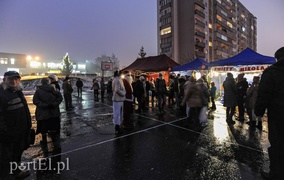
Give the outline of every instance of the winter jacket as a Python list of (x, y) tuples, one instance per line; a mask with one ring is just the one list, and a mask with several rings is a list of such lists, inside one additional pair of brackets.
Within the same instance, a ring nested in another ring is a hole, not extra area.
[(184, 105), (186, 101), (190, 108), (191, 107), (203, 107), (207, 102), (207, 98), (206, 100), (205, 93), (204, 95), (206, 89), (204, 89), (205, 86), (202, 82), (202, 84), (195, 82), (190, 82), (190, 83), (186, 85), (184, 92), (185, 93), (184, 96), (182, 103), (182, 105)]
[(257, 93), (259, 85), (260, 84), (253, 84), (248, 88), (246, 96), (247, 102), (246, 101), (247, 108), (254, 108), (257, 97)]
[(227, 77), (225, 81), (223, 82), (224, 92), (224, 106), (227, 107), (235, 107), (237, 104), (237, 87), (235, 81), (233, 77)]
[[(29, 135), (29, 131), (31, 127), (31, 118), (29, 109), (25, 98), (20, 87), (15, 90), (8, 89), (4, 82), (0, 86), (0, 142), (13, 141), (17, 140), (22, 136), (26, 136), (26, 140), (28, 140)], [(26, 147), (29, 144), (25, 144)]]
[(255, 106), (255, 114), (258, 116), (263, 116), (265, 112), (266, 108), (269, 120), (278, 121), (283, 121), (284, 113), (284, 58), (279, 60), (271, 66), (264, 70), (263, 75), (262, 73), (261, 80), (259, 86), (257, 98)]
[(157, 77), (155, 86), (156, 90), (156, 94), (165, 94), (163, 95), (167, 94), (166, 83), (164, 79), (160, 79), (158, 78)]
[(113, 80), (112, 85), (113, 95), (112, 100), (116, 102), (121, 102), (125, 100), (125, 96), (126, 92), (125, 87), (124, 87), (122, 79), (118, 78), (120, 77), (115, 77)]
[(76, 85), (78, 88), (82, 88), (83, 86), (83, 81), (82, 80), (78, 80), (76, 81)]
[(143, 82), (139, 80), (137, 80), (134, 87), (134, 91), (135, 97), (141, 98), (144, 94), (144, 98), (146, 93), (146, 88), (144, 88)]
[(52, 85), (48, 84), (47, 84), (40, 86), (36, 91), (33, 97), (33, 104), (37, 105), (36, 106), (35, 117), (36, 115), (36, 120), (44, 120), (49, 119), (55, 117), (59, 117), (60, 115), (60, 113), (59, 106), (63, 99), (61, 93), (55, 90)]
[(237, 94), (239, 99), (243, 99), (246, 94), (248, 87), (248, 81), (247, 83), (246, 79), (243, 79), (236, 84), (237, 88)]
[(66, 94), (72, 94), (73, 90), (72, 85), (70, 83), (69, 84), (67, 80), (65, 80), (62, 85), (63, 93)]

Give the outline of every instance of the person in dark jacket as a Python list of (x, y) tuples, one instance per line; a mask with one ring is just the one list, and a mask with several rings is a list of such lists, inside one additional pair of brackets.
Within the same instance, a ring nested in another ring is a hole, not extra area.
[(60, 115), (61, 115), (59, 107), (60, 104), (63, 100), (62, 96), (60, 92), (55, 90), (53, 86), (50, 83), (49, 79), (44, 77), (41, 81), (41, 86), (39, 86), (35, 93), (33, 97), (33, 102), (36, 106), (35, 114), (37, 122), (37, 130), (36, 134), (37, 134), (41, 133), (42, 137), (41, 144), (44, 146), (48, 145), (47, 144), (47, 133), (49, 134), (55, 147), (58, 148), (60, 144), (59, 145), (60, 135)]
[(29, 134), (31, 126), (31, 118), (27, 103), (22, 91), (20, 83), (21, 78), (18, 72), (14, 71), (9, 71), (4, 74), (3, 81), (0, 86), (0, 179), (5, 179), (24, 178), (30, 175), (29, 171), (18, 168), (15, 170), (11, 169), (11, 163), (16, 163), (16, 166), (19, 167), (20, 165), (22, 153), (29, 147)]
[(140, 76), (138, 81), (136, 81), (134, 89), (135, 94), (137, 98), (138, 104), (138, 109), (135, 111), (139, 113), (143, 110), (143, 111), (147, 110), (146, 105), (146, 96), (147, 98), (146, 92), (147, 94), (146, 89), (146, 85), (145, 78), (144, 76)]
[(233, 116), (235, 112), (235, 108), (237, 104), (237, 87), (232, 73), (227, 73), (227, 76), (224, 82), (223, 81), (224, 93), (224, 105), (226, 108), (226, 120), (228, 124), (235, 124), (235, 121), (233, 121)]
[(78, 96), (79, 97), (81, 93), (81, 98), (82, 96), (82, 95), (83, 81), (79, 78), (78, 78), (76, 82), (76, 84)]
[(238, 81), (236, 85), (237, 85), (237, 102), (239, 114), (238, 119), (239, 121), (244, 122), (245, 119), (244, 116), (245, 109), (244, 106), (246, 95), (246, 94), (248, 87), (248, 83), (246, 79), (244, 78), (244, 74), (242, 73), (243, 74), (239, 74), (237, 80)]
[(67, 110), (71, 110), (71, 109), (75, 107), (72, 104), (72, 95), (73, 89), (71, 83), (71, 79), (68, 77), (66, 77), (62, 85), (63, 93), (65, 104), (65, 109)]
[(57, 76), (53, 74), (51, 74), (47, 77), (50, 79), (50, 84), (54, 86), (57, 91), (60, 91), (60, 86), (59, 85)]
[(284, 47), (282, 47), (275, 52), (275, 57), (277, 62), (272, 65), (265, 70), (264, 71), (261, 77), (260, 83), (259, 85), (257, 98), (255, 106), (255, 116), (263, 116), (267, 109), (268, 129), (268, 137), (270, 144), (268, 151), (270, 163), (270, 171), (269, 173), (262, 171), (263, 176), (268, 179), (284, 179), (284, 174), (283, 170), (284, 164)]
[(211, 104), (212, 102), (211, 110), (214, 110), (212, 111), (216, 110), (215, 97), (216, 99), (216, 91), (217, 89), (214, 82), (211, 82), (211, 87), (209, 93), (210, 91)]
[(163, 80), (163, 76), (162, 73), (159, 73), (158, 78), (157, 77), (155, 86), (156, 90), (156, 94), (158, 102), (159, 114), (162, 114), (164, 111), (164, 107), (166, 103), (166, 93), (167, 95), (166, 83), (164, 79)]
[(103, 76), (100, 82), (101, 98), (101, 102), (104, 102), (105, 86), (105, 84)]

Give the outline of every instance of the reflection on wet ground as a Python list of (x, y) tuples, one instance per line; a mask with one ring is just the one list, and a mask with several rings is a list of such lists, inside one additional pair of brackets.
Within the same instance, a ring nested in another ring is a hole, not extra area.
[[(50, 141), (45, 150), (39, 143), (40, 134), (36, 137), (36, 143), (24, 153), (23, 161), (41, 160), (43, 157), (53, 159), (48, 163), (59, 165), (55, 162), (70, 163), (68, 167), (58, 173), (57, 168), (49, 170), (32, 170), (33, 174), (28, 178), (33, 179), (152, 179), (261, 179), (259, 173), (262, 166), (268, 168), (268, 160), (267, 149), (269, 145), (267, 137), (267, 124), (264, 119), (264, 130), (250, 129), (246, 123), (238, 122), (233, 126), (228, 126), (225, 121), (225, 109), (219, 103), (216, 111), (209, 113), (208, 125), (201, 130), (197, 131), (192, 123), (188, 122), (187, 118), (181, 115), (180, 110), (168, 107), (163, 115), (159, 115), (157, 107), (150, 107), (149, 111), (133, 114), (134, 128), (126, 131), (121, 135), (115, 135), (112, 120), (112, 102), (107, 100), (103, 103), (99, 102), (94, 102), (92, 93), (84, 91), (82, 99), (73, 95), (73, 104), (76, 108), (72, 111), (65, 112), (64, 107), (64, 101), (61, 105), (61, 127), (61, 149), (56, 149)], [(32, 103), (32, 96), (27, 96), (31, 112), (34, 116), (35, 108)], [(33, 127), (36, 128), (36, 121), (33, 121)]]

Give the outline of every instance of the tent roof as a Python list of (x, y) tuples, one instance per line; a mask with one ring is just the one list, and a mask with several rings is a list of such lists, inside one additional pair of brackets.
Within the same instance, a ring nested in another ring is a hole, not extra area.
[(155, 56), (151, 56), (144, 58), (138, 58), (131, 64), (127, 67), (123, 69), (123, 71), (125, 70), (132, 71), (136, 71), (151, 72), (168, 71), (169, 69), (180, 65), (174, 61), (166, 55), (164, 54), (161, 55)]
[(209, 65), (209, 63), (199, 58), (197, 58), (192, 61), (188, 63), (184, 64), (180, 66), (175, 67), (171, 70), (174, 71), (179, 71), (194, 70), (200, 70), (202, 69), (202, 65), (205, 65), (205, 69), (207, 69)]
[(276, 62), (275, 59), (275, 58), (267, 56), (262, 55), (254, 51), (249, 48), (247, 48), (241, 52), (233, 57), (221, 60), (210, 63), (210, 66), (228, 66), (247, 65), (251, 65), (268, 64), (272, 64)]

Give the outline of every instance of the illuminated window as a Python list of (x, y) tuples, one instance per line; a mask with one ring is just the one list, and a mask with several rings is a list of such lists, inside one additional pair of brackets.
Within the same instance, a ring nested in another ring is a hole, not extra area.
[(222, 17), (218, 15), (217, 14), (217, 19), (220, 21), (222, 21)]
[(226, 41), (227, 41), (227, 37), (223, 35), (221, 35), (221, 39), (225, 40)]
[(227, 21), (227, 24), (230, 28), (234, 28), (233, 27), (232, 23), (231, 23)]
[(36, 61), (31, 61), (30, 63), (30, 67), (35, 68), (39, 68), (41, 65), (41, 63)]
[(227, 13), (222, 10), (221, 9), (221, 13), (226, 16), (227, 16)]
[(213, 42), (209, 41), (209, 46), (212, 47), (212, 43)]
[(241, 14), (241, 16), (244, 20), (245, 19), (245, 15), (243, 14)]
[(254, 30), (254, 26), (251, 26), (251, 29)]
[(171, 27), (166, 28), (161, 30), (161, 35), (165, 35), (166, 34), (171, 33)]
[(8, 64), (8, 59), (6, 58), (1, 58), (0, 60), (0, 64)]
[(212, 25), (213, 24), (209, 23), (209, 28), (212, 29)]
[(86, 69), (86, 65), (84, 64), (78, 64), (78, 69)]
[(11, 64), (15, 64), (15, 59), (13, 58), (10, 59)]

